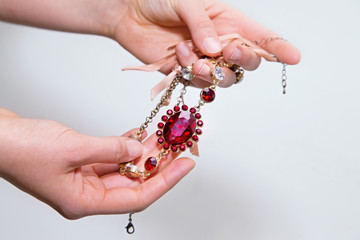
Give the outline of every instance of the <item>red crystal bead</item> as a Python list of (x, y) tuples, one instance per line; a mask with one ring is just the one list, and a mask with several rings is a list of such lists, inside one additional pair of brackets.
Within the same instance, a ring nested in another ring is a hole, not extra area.
[(160, 144), (164, 143), (164, 139), (163, 138), (159, 138), (158, 141), (159, 145)]
[(174, 112), (170, 109), (167, 111), (167, 115), (172, 115), (173, 113)]
[(188, 106), (186, 105), (182, 105), (182, 110), (187, 111), (188, 110)]
[(156, 167), (158, 162), (157, 163), (157, 159), (154, 157), (149, 157), (146, 161), (144, 165), (146, 170), (146, 171), (150, 172), (154, 170), (155, 170)]
[(167, 150), (170, 148), (169, 144), (164, 144), (163, 147), (166, 151)]
[(176, 146), (171, 146), (171, 150), (174, 152), (178, 151), (178, 147)]
[(208, 103), (213, 101), (215, 98), (215, 94), (214, 90), (213, 90), (210, 88), (204, 88), (201, 93), (201, 97), (204, 101)]
[(198, 141), (199, 139), (200, 138), (196, 135), (192, 136), (192, 138), (194, 141)]
[(195, 116), (196, 119), (200, 119), (201, 118), (201, 114), (200, 113), (196, 113)]
[(181, 151), (185, 151), (186, 150), (186, 146), (184, 145), (180, 145), (180, 149)]
[(178, 112), (179, 110), (180, 112), (180, 107), (179, 106), (175, 106), (174, 109), (174, 111)]
[(196, 120), (194, 115), (189, 112), (182, 111), (176, 113), (169, 118), (164, 127), (163, 135), (166, 142), (171, 145), (178, 145), (186, 142), (191, 138), (194, 133), (196, 129)]
[(168, 116), (164, 115), (165, 116), (162, 116), (161, 120), (162, 118), (162, 121), (166, 122), (168, 120)]
[(191, 113), (195, 114), (196, 113), (196, 109), (195, 108), (191, 108), (190, 111)]
[(159, 136), (163, 135), (162, 134), (162, 132), (163, 131), (160, 130), (156, 131), (156, 135)]
[(196, 129), (196, 134), (201, 135), (202, 134), (202, 130), (200, 129)]
[(193, 145), (194, 144), (190, 141), (189, 140), (186, 144), (188, 147), (192, 147)]
[(197, 120), (197, 125), (201, 127), (202, 125), (203, 127), (203, 121), (199, 120), (198, 122)]
[(158, 125), (158, 128), (163, 128), (164, 127), (164, 123), (160, 122)]

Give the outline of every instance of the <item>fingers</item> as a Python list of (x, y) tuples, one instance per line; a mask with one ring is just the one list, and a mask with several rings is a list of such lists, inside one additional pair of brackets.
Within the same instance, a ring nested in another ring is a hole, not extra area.
[[(137, 128), (130, 130), (127, 132), (121, 135), (123, 137), (128, 137), (134, 134), (140, 130)], [(147, 137), (147, 133), (146, 130), (144, 130), (141, 135), (141, 140), (143, 140)]]
[(192, 51), (190, 47), (185, 44), (184, 42), (180, 42), (176, 47), (176, 51), (177, 59), (180, 65), (183, 66), (192, 66), (198, 59), (197, 55)]
[[(119, 168), (118, 163), (112, 164), (96, 163), (92, 165), (92, 167), (95, 173), (100, 177), (104, 175), (116, 172), (118, 172)], [(128, 137), (131, 135), (135, 134), (139, 129), (137, 128), (135, 128), (123, 134), (122, 137)], [(146, 138), (148, 132), (144, 131), (141, 136), (141, 138), (142, 140)]]
[[(130, 187), (137, 186), (140, 182), (120, 175), (118, 171), (119, 169), (117, 166), (116, 172), (109, 172), (109, 174), (101, 176), (101, 180), (107, 189), (118, 187)], [(162, 146), (157, 143), (157, 138), (156, 134), (153, 134), (144, 142), (145, 150), (141, 158), (135, 162), (139, 169), (143, 170), (144, 164), (148, 157), (157, 156), (161, 150)], [(176, 153), (171, 152), (162, 159), (159, 167), (157, 171), (160, 172), (173, 160), (180, 155), (180, 151)]]
[(202, 1), (198, 0), (183, 0), (178, 2), (179, 14), (186, 24), (190, 31), (194, 43), (199, 49), (202, 53), (208, 56), (215, 56), (219, 54), (222, 50), (222, 46), (219, 38), (217, 34), (213, 23), (209, 17), (206, 11)]
[(18, 118), (18, 115), (17, 115), (9, 110), (8, 110), (4, 108), (0, 108), (0, 117), (7, 117), (14, 118)]
[[(281, 62), (292, 65), (299, 63), (300, 59), (301, 59), (301, 55), (298, 49), (290, 43), (286, 41), (282, 40), (274, 40), (263, 44), (260, 44), (260, 46), (269, 52), (275, 55)], [(241, 17), (242, 18), (240, 22), (244, 23), (242, 26), (241, 32), (243, 36), (250, 40), (254, 40), (259, 41), (266, 39), (279, 37), (278, 34), (270, 30), (258, 23), (246, 16), (240, 13)]]
[(244, 46), (241, 42), (237, 41), (233, 41), (233, 42), (224, 47), (223, 54), (224, 60), (233, 64), (239, 65), (240, 66), (246, 70), (253, 70), (257, 69), (260, 64), (261, 60), (261, 59), (251, 48)]
[[(196, 76), (204, 81), (208, 84), (212, 84), (213, 83), (213, 79), (212, 78), (211, 73), (213, 66), (209, 61), (204, 59), (200, 59), (195, 63), (193, 67), (193, 71)], [(220, 87), (229, 87), (234, 84), (236, 78), (234, 72), (228, 68), (224, 67), (222, 68), (225, 74), (225, 77), (219, 84)]]
[(279, 60), (279, 61), (290, 65), (294, 65), (299, 63), (301, 58), (301, 55), (298, 49), (294, 46), (288, 42), (283, 40), (277, 40), (270, 42), (266, 43), (261, 46), (262, 47), (269, 52), (275, 55)]
[(136, 140), (125, 137), (103, 137), (105, 138), (94, 137), (83, 135), (79, 135), (81, 136), (77, 143), (70, 149), (69, 154), (69, 164), (71, 168), (74, 168), (86, 165), (97, 163), (118, 163), (131, 161), (141, 155), (144, 151), (144, 147), (141, 143)]
[(89, 209), (90, 213), (88, 214), (112, 214), (117, 213), (117, 214), (142, 211), (155, 201), (162, 196), (174, 186), (186, 175), (192, 170), (196, 163), (192, 159), (186, 158), (180, 158), (170, 163), (163, 171), (134, 189), (132, 188), (114, 188), (107, 190), (107, 191), (101, 204), (89, 206), (94, 209)]

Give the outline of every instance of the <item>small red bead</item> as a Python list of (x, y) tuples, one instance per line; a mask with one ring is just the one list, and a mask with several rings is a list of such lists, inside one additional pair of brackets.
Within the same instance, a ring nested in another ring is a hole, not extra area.
[(162, 134), (162, 132), (163, 131), (160, 130), (156, 131), (156, 135), (159, 136), (163, 135)]
[(168, 116), (164, 115), (165, 116), (162, 116), (161, 120), (162, 118), (162, 121), (166, 122), (168, 120)]
[(172, 115), (173, 113), (174, 112), (170, 109), (167, 111), (167, 115)]
[(188, 106), (186, 105), (182, 105), (182, 110), (187, 111), (188, 110)]
[(198, 122), (197, 120), (197, 125), (201, 127), (202, 125), (203, 127), (203, 121), (199, 120)]
[(175, 106), (174, 109), (174, 111), (177, 111), (175, 112), (180, 111), (180, 107), (179, 106)]
[(189, 140), (186, 144), (188, 147), (192, 147), (193, 145), (194, 144), (190, 141)]
[(181, 145), (180, 148), (181, 151), (185, 151), (186, 150), (186, 146), (185, 145)]
[(195, 116), (196, 119), (200, 119), (201, 118), (201, 114), (200, 113), (196, 113)]
[(200, 138), (196, 135), (192, 136), (192, 138), (194, 141), (198, 141), (199, 139)]
[(173, 146), (172, 145), (171, 150), (174, 152), (178, 151), (178, 147), (177, 146)]
[(190, 112), (194, 114), (195, 112), (196, 114), (196, 109), (195, 108), (191, 108), (190, 111)]
[(154, 171), (156, 167), (158, 162), (156, 161), (158, 160), (154, 157), (149, 157), (146, 161), (144, 165), (146, 170), (149, 172), (153, 171), (153, 169)]
[(158, 141), (159, 145), (160, 144), (164, 143), (164, 139), (163, 138), (159, 138)]
[(166, 151), (167, 150), (170, 148), (169, 144), (164, 144), (163, 147)]
[(164, 123), (160, 122), (158, 125), (158, 128), (162, 128), (161, 129), (164, 127)]
[(196, 134), (201, 135), (202, 134), (202, 130), (200, 129), (196, 129)]
[(201, 97), (204, 101), (208, 103), (213, 101), (215, 98), (215, 94), (214, 90), (213, 90), (210, 88), (204, 88), (201, 93)]

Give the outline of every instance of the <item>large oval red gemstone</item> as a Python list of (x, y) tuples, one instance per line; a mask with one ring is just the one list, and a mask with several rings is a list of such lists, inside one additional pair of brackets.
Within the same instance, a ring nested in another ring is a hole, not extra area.
[(181, 144), (186, 142), (191, 138), (195, 131), (196, 127), (196, 119), (194, 115), (187, 111), (182, 111), (176, 113), (169, 118), (164, 127), (163, 136), (166, 142), (172, 145), (176, 145)]

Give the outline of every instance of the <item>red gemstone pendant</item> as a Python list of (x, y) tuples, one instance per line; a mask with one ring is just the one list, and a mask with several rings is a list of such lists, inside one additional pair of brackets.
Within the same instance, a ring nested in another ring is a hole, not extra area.
[(194, 107), (189, 109), (187, 105), (182, 105), (181, 108), (179, 106), (175, 106), (173, 112), (171, 109), (167, 111), (168, 118), (162, 118), (162, 122), (158, 124), (159, 129), (163, 129), (156, 132), (157, 136), (159, 137), (158, 142), (164, 146), (162, 147), (166, 150), (170, 149), (174, 152), (177, 152), (179, 150), (184, 151), (188, 146), (188, 148), (192, 147), (194, 143), (198, 141), (198, 133), (200, 129), (198, 127), (202, 126), (201, 116)]

